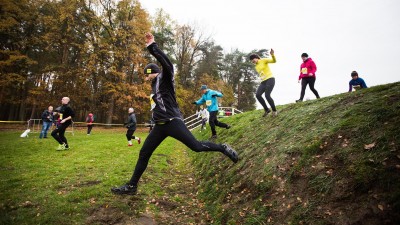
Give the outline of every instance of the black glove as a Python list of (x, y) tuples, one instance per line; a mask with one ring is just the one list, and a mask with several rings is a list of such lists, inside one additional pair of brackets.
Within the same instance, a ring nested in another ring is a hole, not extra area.
[(192, 104), (198, 104), (196, 102), (192, 102)]
[(213, 94), (212, 97), (217, 97), (217, 94)]

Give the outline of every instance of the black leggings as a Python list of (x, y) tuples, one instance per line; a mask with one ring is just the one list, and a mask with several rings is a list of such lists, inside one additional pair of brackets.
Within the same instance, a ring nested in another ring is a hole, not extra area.
[(275, 83), (275, 78), (273, 77), (261, 82), (261, 83), (256, 92), (256, 97), (257, 99), (263, 107), (265, 111), (269, 111), (269, 110), (262, 96), (263, 93), (265, 93), (265, 97), (271, 107), (272, 111), (276, 111), (276, 107), (275, 106), (274, 101), (271, 96), (271, 93), (274, 87)]
[(67, 140), (65, 136), (65, 132), (69, 124), (68, 124), (62, 123), (64, 124), (60, 124), (56, 129), (52, 131), (51, 136), (60, 144), (62, 144), (65, 143), (67, 147), (68, 145)]
[(90, 134), (93, 127), (93, 125), (87, 125), (88, 130), (87, 128), (87, 134)]
[(306, 78), (302, 78), (302, 87), (301, 91), (300, 100), (303, 100), (305, 94), (305, 90), (307, 86), (308, 83), (312, 92), (315, 94), (316, 98), (320, 98), (320, 97), (317, 91), (314, 87), (314, 86), (316, 79), (315, 77), (304, 77)]
[(133, 174), (129, 183), (136, 186), (140, 178), (146, 169), (150, 158), (152, 154), (164, 139), (170, 136), (185, 144), (187, 147), (196, 152), (211, 151), (223, 152), (225, 148), (221, 145), (210, 142), (203, 142), (197, 141), (190, 131), (187, 128), (183, 121), (179, 119), (174, 119), (166, 124), (160, 125), (155, 125), (153, 129), (148, 136), (145, 141), (140, 151), (138, 160)]
[(218, 121), (217, 117), (218, 111), (213, 111), (211, 112), (210, 113), (209, 124), (211, 128), (212, 134), (212, 135), (216, 135), (215, 125), (216, 126), (226, 128), (228, 125), (219, 121)]
[(127, 130), (126, 136), (128, 141), (133, 140), (131, 139), (135, 139), (135, 135), (134, 137), (133, 135), (135, 131), (136, 130)]

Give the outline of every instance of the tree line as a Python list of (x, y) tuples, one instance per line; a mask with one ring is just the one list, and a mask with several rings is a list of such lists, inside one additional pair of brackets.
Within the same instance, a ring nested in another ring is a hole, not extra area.
[[(0, 120), (26, 120), (30, 118), (40, 118), (41, 113), (50, 105), (58, 106), (62, 97), (67, 95), (71, 100), (71, 105), (76, 114), (75, 121), (83, 121), (89, 112), (96, 114), (96, 122), (110, 123), (123, 122), (130, 106), (134, 108), (140, 123), (149, 120), (151, 115), (149, 102), (150, 86), (144, 79), (143, 69), (146, 64), (155, 60), (147, 53), (144, 44), (144, 34), (149, 31), (153, 33), (156, 41), (172, 60), (176, 69), (176, 87), (177, 99), (184, 116), (192, 115), (196, 108), (189, 103), (200, 98), (200, 84), (207, 84), (210, 88), (224, 92), (224, 96), (221, 100), (223, 106), (234, 106), (242, 110), (255, 110), (255, 101), (254, 94), (257, 76), (252, 64), (247, 60), (249, 54), (236, 49), (228, 53), (198, 26), (194, 24), (179, 24), (160, 8), (152, 17), (145, 11), (138, 0), (122, 0), (118, 2), (111, 0), (0, 0)], [(266, 50), (253, 50), (264, 55)]]

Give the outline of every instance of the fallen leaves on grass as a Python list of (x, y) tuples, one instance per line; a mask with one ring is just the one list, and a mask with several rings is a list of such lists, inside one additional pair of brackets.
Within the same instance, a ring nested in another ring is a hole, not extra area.
[(376, 143), (375, 145), (375, 142), (374, 142), (370, 144), (365, 144), (364, 147), (365, 150), (369, 150), (375, 147)]

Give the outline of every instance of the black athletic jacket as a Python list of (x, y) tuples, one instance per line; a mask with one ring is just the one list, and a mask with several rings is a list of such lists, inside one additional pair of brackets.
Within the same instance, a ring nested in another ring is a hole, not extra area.
[(156, 105), (152, 110), (152, 118), (156, 124), (161, 122), (169, 121), (173, 119), (182, 119), (181, 113), (176, 100), (176, 96), (174, 82), (174, 72), (173, 65), (163, 51), (159, 49), (157, 44), (154, 42), (147, 47), (147, 48), (151, 54), (155, 57), (162, 67), (162, 71), (152, 82), (152, 93), (151, 97)]
[(130, 113), (126, 124), (125, 126), (129, 129), (127, 130), (136, 130), (136, 117), (134, 113)]
[(71, 107), (67, 104), (68, 105), (62, 105), (58, 113), (59, 113), (61, 117), (62, 114), (62, 119), (64, 119), (70, 116), (72, 117), (71, 120), (66, 120), (64, 124), (66, 125), (70, 125), (72, 123), (72, 119), (75, 115)]

